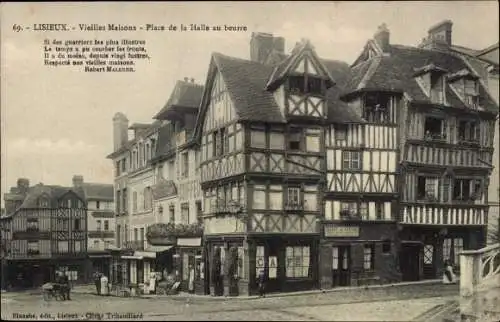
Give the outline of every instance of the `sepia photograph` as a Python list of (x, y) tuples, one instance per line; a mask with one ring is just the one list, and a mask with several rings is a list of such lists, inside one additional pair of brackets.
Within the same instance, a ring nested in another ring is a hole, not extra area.
[(361, 321), (500, 322), (499, 2), (493, 1), (180, 1), (82, 2), (0, 2), (1, 210), (1, 320), (132, 321)]

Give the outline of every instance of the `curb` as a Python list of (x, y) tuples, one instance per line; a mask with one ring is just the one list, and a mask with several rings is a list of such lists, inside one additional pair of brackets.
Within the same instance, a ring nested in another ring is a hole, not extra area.
[[(368, 290), (391, 289), (423, 285), (442, 285), (442, 280), (438, 279), (433, 280), (429, 280), (413, 282), (394, 283), (392, 284), (374, 285), (360, 286), (342, 287), (327, 289), (280, 293), (272, 293), (266, 294), (265, 298), (281, 298), (286, 297), (307, 295), (322, 294), (338, 292), (360, 292)], [(185, 295), (181, 293), (177, 295), (148, 295), (124, 297), (111, 294), (106, 296), (115, 297), (137, 299), (157, 299), (166, 298), (179, 301), (188, 300), (212, 302), (213, 301), (245, 301), (259, 299), (259, 296), (255, 295), (251, 296), (216, 296), (218, 297), (207, 295)], [(80, 294), (86, 294), (98, 296), (94, 291), (73, 291), (73, 293)]]

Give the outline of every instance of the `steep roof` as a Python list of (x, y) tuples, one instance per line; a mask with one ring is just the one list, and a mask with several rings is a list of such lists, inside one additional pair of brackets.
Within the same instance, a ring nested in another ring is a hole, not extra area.
[(128, 150), (141, 138), (146, 137), (150, 135), (156, 131), (162, 126), (163, 122), (160, 120), (156, 120), (151, 124), (145, 124), (135, 123), (128, 129), (130, 129), (135, 125), (144, 126), (142, 127), (133, 127), (135, 128), (139, 128), (143, 130), (138, 133), (138, 136), (129, 141), (122, 146), (117, 150), (106, 156), (106, 158), (111, 159)]
[(202, 97), (203, 93), (204, 86), (193, 82), (184, 81), (178, 80), (168, 100), (164, 106), (153, 118), (162, 118), (168, 111), (174, 107), (189, 108), (198, 108)]
[[(423, 91), (418, 84), (414, 76), (416, 69), (432, 64), (437, 68), (444, 70), (452, 74), (465, 69), (475, 74), (469, 63), (461, 56), (449, 51), (442, 51), (425, 49), (399, 45), (391, 45), (390, 50), (390, 55), (379, 56), (370, 59), (353, 68), (354, 80), (351, 85), (353, 91), (365, 89), (393, 91), (405, 92), (412, 100), (430, 103), (430, 99)], [(484, 86), (480, 86), (479, 92), (481, 105), (488, 111), (496, 113), (497, 109), (496, 105)], [(451, 88), (447, 84), (446, 89), (446, 96), (449, 104), (455, 107), (467, 109), (467, 107)]]
[(38, 208), (38, 201), (40, 197), (44, 196), (48, 198), (50, 202), (52, 207), (57, 207), (57, 201), (67, 193), (74, 193), (83, 201), (85, 201), (85, 194), (82, 188), (76, 188), (66, 187), (55, 185), (47, 185), (39, 184), (29, 188), (25, 198), (20, 208)]
[(114, 201), (114, 191), (113, 184), (93, 183), (83, 183), (82, 186), (85, 196), (86, 200)]

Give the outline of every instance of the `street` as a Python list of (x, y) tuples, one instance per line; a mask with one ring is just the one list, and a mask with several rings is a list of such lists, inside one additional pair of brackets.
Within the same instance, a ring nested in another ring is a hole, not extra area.
[(218, 299), (203, 297), (184, 298), (176, 297), (158, 297), (146, 299), (134, 298), (100, 297), (91, 294), (73, 293), (72, 301), (60, 302), (44, 302), (41, 295), (27, 294), (2, 294), (2, 319), (75, 320), (186, 320), (236, 321), (270, 321), (274, 320), (289, 321), (353, 321), (409, 321), (440, 305), (455, 299), (458, 293), (457, 285), (421, 285), (402, 290), (394, 290), (390, 288), (375, 290), (366, 290), (359, 294), (347, 291), (251, 299)]

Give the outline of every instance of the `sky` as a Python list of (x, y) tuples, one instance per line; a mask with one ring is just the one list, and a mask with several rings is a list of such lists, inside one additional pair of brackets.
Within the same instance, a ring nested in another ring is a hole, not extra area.
[[(112, 117), (117, 112), (123, 112), (131, 122), (150, 123), (154, 114), (160, 110), (168, 99), (176, 81), (185, 77), (194, 78), (197, 83), (204, 84), (212, 51), (248, 59), (251, 32), (269, 32), (285, 38), (287, 53), (301, 38), (309, 38), (320, 57), (345, 61), (350, 64), (356, 59), (368, 39), (372, 38), (379, 25), (385, 22), (390, 31), (390, 42), (394, 44), (418, 45), (431, 26), (446, 19), (453, 20), (453, 43), (471, 48), (482, 49), (499, 41), (498, 1), (392, 2), (261, 2), (204, 2), (80, 3), (0, 3), (1, 63), (1, 193), (6, 192), (21, 177), (28, 178), (32, 183), (71, 185), (73, 174), (83, 175), (85, 182), (113, 183), (112, 161), (105, 157), (113, 150), (112, 133)], [(138, 63), (135, 73), (85, 73), (73, 68), (43, 66), (42, 43), (45, 38), (54, 39), (145, 40), (151, 60)], [(31, 26), (36, 23), (101, 24), (195, 24), (247, 26), (247, 32), (104, 32), (39, 32), (33, 31), (14, 32), (13, 25)]]

